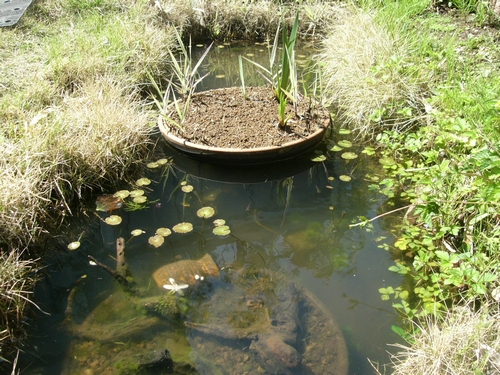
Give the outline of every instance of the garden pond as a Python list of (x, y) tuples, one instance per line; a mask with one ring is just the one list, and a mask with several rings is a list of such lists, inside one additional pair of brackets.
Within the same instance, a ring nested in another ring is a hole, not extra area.
[[(352, 225), (390, 210), (385, 204), (387, 199), (370, 185), (384, 174), (377, 158), (359, 146), (348, 132), (334, 128), (319, 147), (291, 161), (263, 166), (236, 167), (211, 165), (182, 156), (160, 139), (154, 159), (142, 166), (142, 174), (129, 186), (121, 186), (107, 195), (96, 197), (96, 208), (72, 223), (61, 238), (68, 250), (55, 252), (44, 272), (47, 276), (36, 286), (35, 299), (41, 310), (30, 323), (30, 340), (21, 359), (22, 374), (136, 374), (140, 373), (233, 374), (375, 374), (369, 361), (388, 363), (389, 343), (401, 341), (390, 327), (401, 324), (390, 302), (382, 300), (379, 288), (402, 285), (403, 277), (387, 270), (394, 262), (383, 244), (392, 243), (392, 217), (386, 216), (366, 227)], [(223, 84), (234, 84), (219, 69), (212, 55), (213, 80), (223, 80)], [(216, 56), (224, 48), (215, 48)], [(252, 54), (263, 50), (259, 45)]]

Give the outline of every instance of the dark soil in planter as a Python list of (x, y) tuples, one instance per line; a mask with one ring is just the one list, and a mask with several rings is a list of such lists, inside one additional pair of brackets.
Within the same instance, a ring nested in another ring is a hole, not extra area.
[[(246, 88), (246, 100), (240, 87), (232, 87), (196, 93), (192, 97), (188, 109), (188, 114), (183, 125), (183, 131), (169, 121), (170, 131), (179, 137), (196, 144), (215, 147), (251, 149), (259, 147), (280, 146), (286, 143), (302, 139), (329, 123), (329, 112), (309, 98), (300, 99), (295, 112), (293, 105), (289, 103), (287, 107), (287, 126), (283, 129), (278, 126), (278, 102), (270, 88), (262, 87)], [(175, 109), (172, 118), (175, 122), (179, 122)]]

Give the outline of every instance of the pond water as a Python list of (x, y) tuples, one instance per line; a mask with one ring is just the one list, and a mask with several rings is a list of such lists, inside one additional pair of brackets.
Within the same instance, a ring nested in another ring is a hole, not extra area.
[[(381, 301), (378, 288), (401, 285), (402, 277), (387, 270), (393, 263), (389, 252), (379, 246), (385, 242), (391, 243), (390, 219), (376, 220), (371, 228), (350, 227), (362, 217), (373, 217), (381, 213), (385, 198), (369, 187), (371, 179), (382, 173), (376, 159), (361, 152), (363, 147), (345, 147), (359, 155), (355, 160), (344, 160), (339, 152), (327, 152), (324, 162), (312, 162), (313, 151), (289, 162), (263, 167), (216, 167), (187, 158), (170, 149), (161, 138), (155, 158), (168, 162), (154, 168), (143, 167), (143, 175), (151, 181), (150, 185), (124, 187), (130, 190), (143, 189), (147, 203), (125, 205), (110, 212), (90, 213), (73, 225), (74, 241), (81, 236), (79, 249), (56, 254), (46, 270), (48, 277), (36, 287), (36, 301), (47, 314), (38, 313), (32, 324), (31, 340), (22, 359), (23, 374), (132, 374), (138, 372), (126, 359), (158, 349), (169, 349), (174, 362), (187, 364), (180, 373), (223, 374), (264, 374), (265, 366), (255, 365), (250, 354), (251, 338), (211, 340), (209, 333), (201, 343), (181, 324), (176, 324), (173, 317), (150, 320), (143, 318), (149, 315), (140, 303), (125, 294), (112, 276), (101, 268), (89, 264), (88, 254), (111, 268), (115, 268), (116, 240), (123, 236), (130, 271), (146, 299), (151, 300), (168, 295), (182, 301), (179, 316), (190, 316), (187, 309), (196, 303), (197, 314), (213, 315), (220, 304), (237, 305), (242, 297), (232, 295), (233, 289), (208, 275), (199, 285), (184, 289), (185, 295), (171, 294), (156, 285), (151, 276), (159, 267), (183, 260), (197, 260), (209, 253), (222, 276), (227, 275), (250, 266), (260, 270), (273, 270), (272, 282), (283, 277), (287, 283), (305, 291), (336, 320), (347, 345), (349, 366), (347, 374), (375, 374), (367, 359), (383, 363), (388, 363), (387, 344), (399, 341), (390, 326), (401, 324), (389, 301)], [(160, 227), (171, 229), (183, 221), (192, 224), (193, 230), (187, 233), (171, 232), (157, 248), (150, 241)], [(321, 343), (322, 336), (308, 336), (302, 319), (297, 328), (300, 342), (317, 341), (322, 348), (332, 352), (331, 343)], [(221, 290), (227, 294), (227, 301), (222, 300), (204, 310), (200, 302)], [(214, 219), (224, 219), (231, 232), (224, 236), (214, 235)], [(197, 216), (197, 210), (208, 206), (216, 209), (213, 217), (204, 219)], [(332, 132), (329, 142), (352, 141), (351, 136)], [(216, 350), (203, 352), (211, 342), (225, 348), (226, 356)], [(122, 219), (118, 225), (109, 225), (103, 220), (116, 214)], [(252, 283), (267, 277), (260, 273), (249, 275)], [(242, 353), (242, 363), (229, 364), (228, 360)], [(213, 78), (231, 84), (227, 71), (225, 77)], [(273, 308), (266, 293), (262, 302)], [(135, 229), (143, 231), (138, 237), (131, 234)], [(216, 65), (213, 54), (208, 63)], [(223, 49), (215, 48), (215, 54), (220, 55)], [(343, 181), (341, 176), (350, 176), (350, 181)], [(290, 373), (297, 374), (306, 373), (299, 369)], [(199, 287), (204, 293), (190, 292)], [(326, 366), (334, 367), (336, 363), (322, 363)], [(88, 325), (91, 316), (94, 325)], [(145, 373), (158, 373), (143, 369)]]

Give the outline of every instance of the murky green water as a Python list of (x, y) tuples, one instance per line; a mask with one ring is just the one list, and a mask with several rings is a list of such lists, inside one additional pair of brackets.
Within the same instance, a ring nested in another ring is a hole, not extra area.
[[(209, 253), (223, 274), (249, 265), (279, 273), (318, 300), (335, 319), (347, 343), (350, 374), (374, 374), (367, 359), (387, 363), (387, 344), (399, 341), (390, 326), (399, 322), (389, 302), (382, 301), (378, 289), (385, 286), (398, 286), (403, 280), (387, 270), (392, 264), (389, 253), (379, 247), (382, 238), (392, 239), (384, 225), (390, 225), (390, 221), (375, 221), (371, 230), (348, 226), (361, 216), (373, 217), (380, 213), (383, 197), (368, 188), (370, 183), (367, 174), (377, 174), (376, 161), (356, 147), (348, 148), (360, 156), (347, 162), (336, 152), (330, 152), (325, 162), (311, 163), (312, 152), (292, 162), (263, 168), (236, 168), (211, 166), (187, 158), (170, 149), (160, 141), (162, 151), (155, 158), (169, 157), (170, 162), (155, 169), (144, 167), (144, 176), (153, 182), (143, 188), (148, 203), (144, 209), (129, 212), (123, 207), (112, 212), (98, 212), (99, 217), (91, 215), (75, 225), (82, 233), (80, 249), (57, 255), (46, 271), (49, 277), (37, 287), (37, 302), (50, 315), (40, 314), (33, 322), (32, 342), (22, 360), (25, 374), (136, 374), (127, 359), (159, 349), (168, 349), (174, 361), (189, 364), (202, 374), (221, 373), (267, 373), (251, 360), (250, 340), (225, 339), (221, 341), (194, 338), (178, 318), (147, 320), (145, 311), (123, 293), (115, 280), (101, 268), (89, 265), (88, 254), (110, 267), (115, 268), (115, 242), (118, 237), (125, 237), (127, 258), (135, 280), (148, 298), (156, 299), (168, 293), (157, 286), (150, 275), (161, 266), (183, 259), (197, 259)], [(180, 222), (192, 223), (193, 232), (170, 234), (159, 247), (152, 246), (148, 240), (160, 228), (172, 228)], [(202, 282), (204, 293), (185, 294), (186, 304), (203, 301), (209, 294), (230, 286), (208, 278)], [(224, 219), (232, 234), (223, 237), (212, 234), (213, 219)], [(200, 219), (196, 211), (205, 206), (213, 207), (217, 213), (211, 219)], [(212, 358), (205, 356), (209, 342), (232, 351), (232, 355), (222, 353), (215, 347), (210, 351)], [(103, 221), (112, 214), (120, 215), (122, 223), (110, 226)], [(71, 296), (72, 321), (68, 320), (67, 299), (76, 284), (79, 291)], [(110, 324), (100, 331), (93, 326), (82, 326), (91, 316), (97, 324)], [(300, 343), (308, 340), (306, 329), (298, 325)], [(228, 305), (237, 304), (238, 298), (228, 293)], [(334, 140), (350, 139), (349, 135), (332, 134)], [(130, 232), (139, 228), (145, 232), (135, 238)], [(193, 186), (192, 192), (183, 192), (183, 185)], [(339, 179), (343, 174), (352, 178), (347, 183)], [(222, 355), (233, 358), (235, 363), (228, 362)], [(321, 342), (320, 336), (313, 336), (313, 340)], [(226, 363), (229, 368), (222, 369), (220, 363)]]

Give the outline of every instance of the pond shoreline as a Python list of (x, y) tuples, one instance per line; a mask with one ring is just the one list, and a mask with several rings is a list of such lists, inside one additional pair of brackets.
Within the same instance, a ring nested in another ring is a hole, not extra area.
[[(0, 106), (5, 127), (1, 136), (4, 175), (0, 205), (2, 264), (13, 276), (2, 282), (1, 304), (15, 307), (3, 315), (0, 357), (4, 368), (15, 367), (17, 341), (21, 336), (25, 308), (37, 308), (28, 302), (38, 273), (33, 259), (45, 257), (44, 251), (22, 251), (26, 248), (42, 248), (63, 220), (79, 210), (79, 201), (94, 191), (105, 191), (130, 179), (131, 171), (152, 152), (155, 112), (146, 102), (148, 74), (158, 79), (169, 73), (167, 48), (175, 48), (171, 27), (184, 27), (184, 37), (225, 40), (248, 38), (262, 39), (273, 35), (283, 14), (290, 24), (298, 7), (265, 1), (244, 7), (212, 3), (211, 8), (201, 12), (183, 1), (161, 2), (155, 8), (146, 1), (124, 4), (117, 0), (75, 3), (62, 0), (51, 3), (44, 0), (33, 4), (15, 28), (3, 28), (0, 46), (9, 51), (0, 84)], [(405, 204), (424, 189), (412, 175), (400, 185), (389, 183), (403, 170), (434, 167), (443, 161), (440, 151), (432, 147), (447, 134), (445, 151), (469, 167), (469, 173), (485, 173), (482, 165), (472, 163), (466, 158), (470, 153), (491, 151), (484, 159), (496, 164), (493, 140), (498, 140), (495, 126), (500, 120), (500, 98), (492, 94), (500, 86), (494, 58), (500, 54), (492, 41), (498, 28), (498, 17), (489, 9), (437, 9), (431, 4), (417, 4), (407, 9), (418, 21), (402, 16), (399, 24), (388, 10), (365, 4), (367, 11), (337, 3), (310, 1), (300, 7), (302, 36), (322, 39), (324, 44), (319, 60), (325, 65), (323, 98), (339, 108), (337, 127), (341, 120), (368, 138), (376, 138), (383, 156), (395, 159), (396, 164), (389, 166), (387, 184), (378, 186), (391, 198), (402, 198)], [(482, 229), (476, 226), (471, 235), (487, 230), (491, 241), (474, 237), (475, 248), (484, 249), (493, 265), (500, 257), (490, 249), (496, 237), (493, 212), (489, 201), (484, 201), (486, 209), (468, 215), (469, 222), (484, 224)], [(472, 240), (453, 242), (465, 224), (455, 219), (457, 207), (450, 207), (440, 213), (440, 228), (451, 228), (433, 243), (439, 249), (454, 246), (465, 253)], [(463, 93), (443, 89), (445, 79), (467, 80), (459, 70), (479, 69), (477, 76), (487, 78), (482, 88), (474, 86), (476, 96), (462, 98)], [(416, 244), (428, 234), (420, 232), (413, 237), (404, 237), (393, 250), (400, 272), (412, 274), (412, 260), (401, 256), (406, 244)], [(426, 34), (418, 50), (413, 43), (401, 43), (405, 23), (418, 22)], [(471, 284), (471, 296), (482, 302), (495, 290), (496, 279), (491, 279), (482, 290)], [(483, 111), (468, 112), (457, 103), (472, 102), (484, 96)], [(446, 201), (467, 201), (473, 193), (455, 188), (456, 196), (451, 193)], [(452, 56), (453, 47), (441, 52), (439, 43), (456, 46), (466, 52), (464, 61)], [(494, 174), (487, 174), (479, 187), (484, 192), (496, 185)], [(420, 227), (428, 219), (420, 213), (406, 228)], [(472, 29), (473, 40), (449, 41), (452, 34), (465, 35)], [(423, 140), (420, 146), (408, 146), (404, 137), (414, 143), (413, 131)], [(402, 313), (413, 318), (418, 311), (406, 305)], [(437, 134), (421, 131), (429, 124), (435, 125)], [(457, 177), (452, 167), (441, 172)], [(439, 297), (456, 299), (457, 295), (444, 293)], [(426, 202), (415, 200), (416, 204), (432, 209)], [(490, 270), (474, 265), (483, 275)], [(480, 131), (470, 124), (485, 124)], [(443, 59), (457, 65), (442, 66)], [(466, 140), (458, 137), (465, 132), (469, 135)], [(460, 262), (473, 262), (463, 256)], [(376, 52), (367, 46), (377, 45)], [(405, 162), (415, 160), (409, 168)], [(435, 290), (446, 286), (434, 285)], [(336, 25), (332, 32), (332, 19)]]

